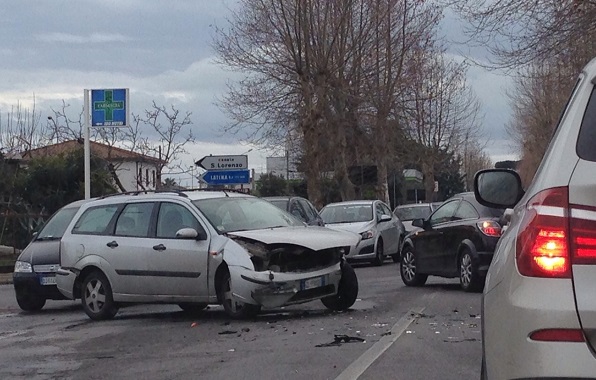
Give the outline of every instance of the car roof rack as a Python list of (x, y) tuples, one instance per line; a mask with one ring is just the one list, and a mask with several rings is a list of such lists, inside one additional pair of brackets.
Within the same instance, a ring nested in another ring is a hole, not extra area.
[(109, 194), (96, 198), (99, 199), (103, 199), (116, 196), (127, 195), (131, 195), (135, 196), (152, 193), (172, 193), (184, 197), (188, 198), (188, 195), (184, 192), (199, 191), (218, 191), (223, 192), (226, 196), (230, 196), (226, 193), (230, 192), (246, 194), (242, 191), (235, 189), (208, 188), (194, 188), (192, 189), (188, 189), (180, 190), (176, 189), (154, 190), (140, 190)]

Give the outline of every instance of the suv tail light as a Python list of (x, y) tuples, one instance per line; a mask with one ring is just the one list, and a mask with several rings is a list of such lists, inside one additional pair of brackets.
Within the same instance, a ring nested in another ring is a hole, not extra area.
[(571, 220), (570, 222), (572, 238), (571, 242), (573, 255), (573, 262), (579, 264), (596, 264), (596, 210), (594, 209), (581, 208), (580, 206), (573, 205), (571, 211)]
[(489, 220), (485, 220), (487, 221), (482, 221), (477, 223), (477, 225), (479, 229), (484, 235), (492, 237), (500, 237), (502, 232), (501, 226), (495, 221)]
[(569, 208), (567, 187), (558, 187), (541, 191), (528, 201), (525, 214), (521, 223), (517, 239), (516, 254), (518, 269), (521, 275), (533, 277), (571, 278), (569, 246), (569, 220), (568, 216)]

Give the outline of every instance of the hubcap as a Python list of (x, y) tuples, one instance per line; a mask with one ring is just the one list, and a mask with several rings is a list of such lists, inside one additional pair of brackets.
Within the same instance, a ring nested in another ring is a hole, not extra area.
[(91, 311), (96, 313), (101, 310), (105, 303), (105, 293), (102, 282), (98, 280), (91, 280), (87, 285), (85, 292), (85, 301), (87, 306)]
[(471, 259), (470, 255), (466, 254), (465, 253), (461, 260), (460, 271), (460, 277), (462, 284), (466, 285), (470, 284), (472, 273), (472, 266)]
[(416, 267), (415, 262), (414, 255), (411, 251), (407, 251), (403, 259), (402, 266), (402, 271), (404, 275), (404, 276), (408, 281), (412, 281), (414, 279), (416, 272)]

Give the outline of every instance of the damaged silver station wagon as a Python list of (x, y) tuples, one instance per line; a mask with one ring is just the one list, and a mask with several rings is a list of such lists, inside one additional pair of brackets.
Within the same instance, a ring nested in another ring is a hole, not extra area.
[(354, 305), (358, 292), (358, 282), (354, 271), (344, 259), (349, 247), (358, 244), (359, 235), (314, 226), (308, 227), (290, 214), (259, 198), (229, 191), (194, 191), (179, 192), (137, 192), (108, 196), (85, 203), (76, 214), (61, 240), (60, 253), (60, 268), (57, 273), (57, 288), (69, 299), (81, 299), (83, 308), (91, 319), (100, 320), (114, 317), (120, 305), (128, 303), (173, 303), (188, 311), (201, 311), (209, 304), (222, 304), (226, 313), (233, 318), (253, 317), (263, 308), (273, 308), (320, 299), (328, 309), (344, 310)]

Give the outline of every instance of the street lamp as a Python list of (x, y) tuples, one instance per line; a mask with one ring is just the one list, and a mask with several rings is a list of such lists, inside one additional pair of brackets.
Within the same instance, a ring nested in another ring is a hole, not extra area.
[(195, 188), (194, 187), (194, 166), (192, 165), (190, 166), (191, 174), (191, 189)]

